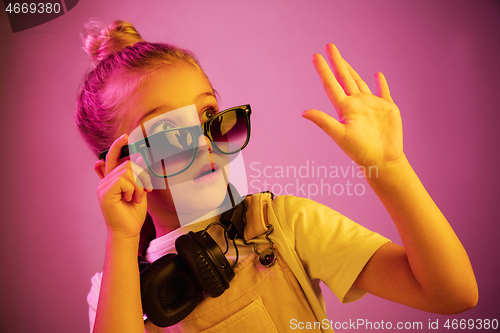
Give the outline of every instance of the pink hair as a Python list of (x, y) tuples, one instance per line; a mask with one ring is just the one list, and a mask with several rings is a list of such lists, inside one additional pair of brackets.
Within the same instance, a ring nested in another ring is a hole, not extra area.
[[(96, 156), (101, 152), (109, 148), (118, 135), (119, 124), (117, 118), (124, 113), (124, 104), (128, 98), (145, 79), (156, 73), (163, 67), (183, 61), (188, 62), (201, 69), (196, 57), (190, 52), (168, 44), (145, 42), (130, 23), (122, 21), (115, 21), (107, 28), (102, 29), (97, 33), (89, 32), (84, 42), (84, 48), (94, 59), (94, 67), (84, 76), (83, 81), (78, 93), (77, 103), (76, 122), (79, 131)], [(88, 31), (95, 27), (95, 22), (93, 21), (86, 26)]]

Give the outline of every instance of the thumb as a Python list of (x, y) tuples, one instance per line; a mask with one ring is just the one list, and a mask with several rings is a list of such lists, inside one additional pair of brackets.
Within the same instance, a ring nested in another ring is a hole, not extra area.
[(338, 144), (343, 140), (345, 130), (344, 125), (329, 115), (319, 110), (310, 109), (306, 110), (302, 113), (302, 117), (311, 121), (319, 127), (327, 134)]

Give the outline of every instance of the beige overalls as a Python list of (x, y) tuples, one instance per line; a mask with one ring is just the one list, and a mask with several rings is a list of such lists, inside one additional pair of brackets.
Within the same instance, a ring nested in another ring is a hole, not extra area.
[[(245, 232), (245, 240), (258, 243), (258, 250), (269, 248), (269, 243), (265, 238), (266, 227), (268, 223), (273, 224), (274, 230), (269, 236), (274, 244), (274, 248), (277, 258), (275, 265), (268, 267), (261, 265), (257, 256), (249, 256), (238, 264), (235, 268), (235, 276), (230, 284), (230, 288), (217, 298), (206, 297), (190, 315), (176, 325), (165, 328), (156, 327), (150, 322), (145, 323), (147, 332), (262, 332), (283, 332), (290, 331), (293, 323), (320, 322), (327, 317), (324, 313), (324, 306), (318, 296), (318, 286), (314, 287), (308, 279), (302, 266), (290, 253), (290, 249), (283, 242), (285, 236), (273, 212), (269, 212), (271, 197), (270, 193), (261, 193), (245, 197), (245, 202), (247, 206)], [(307, 330), (313, 332), (333, 332), (328, 329)], [(303, 288), (307, 289), (311, 300), (306, 299)], [(318, 318), (312, 308), (316, 308), (316, 312), (323, 313), (323, 317)], [(291, 260), (295, 273), (289, 265)], [(245, 246), (241, 241), (238, 246)], [(301, 280), (302, 288), (297, 279)]]

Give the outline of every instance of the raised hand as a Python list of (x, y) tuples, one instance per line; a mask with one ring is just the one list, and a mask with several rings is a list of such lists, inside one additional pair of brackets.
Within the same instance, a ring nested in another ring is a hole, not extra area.
[(104, 161), (98, 161), (96, 165), (100, 165), (100, 172), (101, 180), (98, 187), (98, 195), (101, 209), (109, 231), (115, 235), (121, 237), (130, 238), (139, 236), (142, 225), (145, 219), (147, 208), (147, 196), (146, 192), (150, 192), (152, 188), (151, 181), (148, 174), (139, 166), (130, 160), (124, 161), (119, 161), (119, 156), (121, 149), (128, 141), (128, 136), (124, 135), (116, 140), (112, 145), (107, 155), (105, 165), (103, 165)]
[(399, 110), (392, 100), (385, 77), (380, 72), (376, 74), (377, 90), (377, 97), (372, 93), (367, 85), (347, 62), (341, 56), (335, 45), (328, 43), (326, 50), (333, 72), (323, 57), (317, 53), (313, 57), (313, 63), (325, 90), (338, 115), (338, 121), (322, 111), (309, 109), (303, 112), (302, 116), (312, 121), (330, 136), (344, 152), (360, 166), (383, 166), (404, 158), (402, 138), (402, 124)]

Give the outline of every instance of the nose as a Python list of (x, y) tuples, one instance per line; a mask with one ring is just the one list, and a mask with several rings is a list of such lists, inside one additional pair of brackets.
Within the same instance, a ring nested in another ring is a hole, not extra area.
[(204, 146), (208, 147), (207, 148), (211, 166), (213, 171), (215, 169), (214, 164), (214, 159), (213, 159), (211, 143), (208, 137), (204, 135), (200, 135), (199, 142), (198, 141), (199, 146), (197, 154), (198, 155), (204, 154), (205, 150)]
[(205, 149), (204, 146), (206, 146), (209, 153), (211, 154), (212, 152), (211, 142), (209, 138), (208, 137), (204, 135), (200, 135), (198, 144), (199, 148), (198, 150), (198, 154), (202, 153)]

